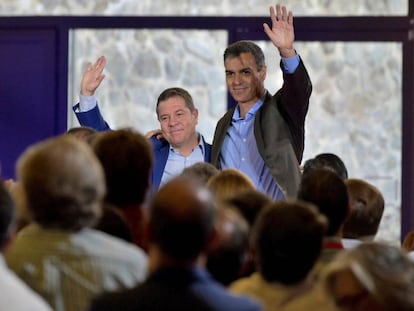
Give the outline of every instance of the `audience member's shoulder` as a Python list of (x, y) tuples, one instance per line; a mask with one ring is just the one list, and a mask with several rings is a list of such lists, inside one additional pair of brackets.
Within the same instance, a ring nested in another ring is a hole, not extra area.
[(89, 252), (93, 253), (97, 256), (101, 256), (101, 258), (124, 258), (126, 262), (127, 260), (130, 261), (133, 259), (138, 259), (142, 260), (147, 261), (147, 255), (142, 249), (137, 246), (133, 244), (95, 229), (87, 229), (82, 230), (82, 238), (78, 239), (79, 243), (84, 243), (83, 246), (87, 248)]
[(5, 304), (7, 300), (7, 310), (20, 311), (30, 310), (33, 311), (52, 311), (51, 307), (36, 293), (30, 289), (27, 285), (10, 270), (7, 268), (3, 258), (0, 255), (0, 272), (2, 281), (0, 287), (0, 300)]
[(299, 311), (308, 310), (331, 311), (340, 311), (326, 293), (320, 283), (317, 284), (309, 289), (309, 290), (289, 301), (285, 304), (277, 309), (279, 311)]
[(229, 290), (234, 293), (241, 294), (242, 294), (249, 291), (251, 287), (252, 283), (257, 283), (262, 280), (258, 273), (254, 273), (248, 277), (244, 277), (237, 280), (233, 282), (229, 285)]
[(207, 302), (213, 309), (218, 311), (237, 310), (243, 311), (252, 310), (262, 310), (261, 305), (256, 301), (249, 297), (244, 296), (239, 294), (230, 292), (227, 288), (220, 284), (215, 282), (201, 282), (192, 288), (193, 292)]
[(118, 310), (127, 311), (132, 311), (138, 309), (137, 302), (139, 303), (140, 296), (139, 293), (141, 289), (140, 285), (136, 286), (136, 287), (116, 292), (109, 292), (99, 295), (93, 299), (88, 310), (91, 311), (120, 311)]

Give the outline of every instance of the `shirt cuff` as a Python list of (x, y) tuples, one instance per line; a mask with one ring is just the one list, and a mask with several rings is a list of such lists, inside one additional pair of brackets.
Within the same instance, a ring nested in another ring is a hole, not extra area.
[(79, 108), (80, 112), (85, 112), (89, 111), (93, 109), (97, 106), (97, 100), (95, 96), (94, 95), (90, 96), (84, 96), (81, 94), (79, 94)]
[(281, 59), (284, 71), (284, 72), (289, 74), (294, 73), (299, 64), (299, 56), (296, 54), (295, 56), (287, 58), (282, 57)]

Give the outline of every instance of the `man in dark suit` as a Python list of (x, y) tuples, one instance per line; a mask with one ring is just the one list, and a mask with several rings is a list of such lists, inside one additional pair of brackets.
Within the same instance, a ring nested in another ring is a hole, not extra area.
[(239, 41), (230, 45), (224, 52), (224, 60), (227, 88), (237, 104), (234, 108), (227, 112), (218, 122), (214, 136), (211, 157), (211, 163), (220, 168), (236, 168), (247, 174), (252, 180), (258, 189), (277, 200), (295, 196), (300, 182), (300, 170), (299, 166), (302, 159), (304, 147), (304, 124), (312, 88), (311, 82), (303, 63), (293, 46), (294, 38), (293, 16), (291, 12), (287, 12), (284, 6), (277, 5), (270, 8), (272, 28), (264, 24), (264, 30), (281, 56), (281, 66), (284, 82), (282, 88), (272, 96), (265, 88), (266, 68), (263, 51), (254, 43), (250, 41)]
[[(155, 191), (161, 185), (173, 177), (181, 173), (184, 168), (198, 162), (209, 162), (211, 145), (205, 142), (203, 137), (196, 130), (196, 126), (198, 122), (198, 110), (194, 105), (192, 97), (185, 89), (175, 87), (164, 90), (159, 96), (157, 100), (156, 110), (161, 129), (162, 139), (157, 139), (155, 135), (150, 138), (153, 147), (154, 161), (154, 165), (152, 173), (152, 184)], [(101, 131), (109, 130), (111, 128), (104, 119), (100, 112), (97, 100), (94, 94), (105, 76), (103, 72), (106, 62), (105, 56), (101, 56), (93, 65), (89, 64), (83, 75), (81, 83), (80, 100), (73, 108), (80, 124)], [(153, 133), (158, 134), (157, 130)]]
[(149, 211), (149, 242), (150, 275), (144, 283), (130, 290), (116, 293), (109, 293), (94, 300), (90, 310), (121, 310), (125, 311), (140, 310), (150, 311), (154, 310), (216, 310), (220, 311), (235, 310), (260, 310), (260, 306), (247, 298), (230, 294), (227, 289), (212, 279), (205, 268), (205, 252), (209, 249), (216, 233), (214, 228), (216, 209), (212, 195), (206, 188), (192, 179), (184, 176), (180, 176), (170, 181), (159, 190), (151, 203)]

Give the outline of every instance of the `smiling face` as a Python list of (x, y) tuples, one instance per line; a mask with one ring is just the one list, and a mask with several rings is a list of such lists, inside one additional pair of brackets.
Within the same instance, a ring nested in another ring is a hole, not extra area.
[(158, 120), (159, 120), (163, 136), (170, 144), (173, 147), (179, 150), (183, 148), (193, 148), (197, 143), (197, 137), (196, 126), (198, 122), (198, 109), (191, 111), (186, 104), (184, 99), (179, 96), (174, 96), (162, 101), (160, 101), (157, 108), (158, 114)]
[(264, 82), (266, 75), (266, 67), (264, 66), (259, 70), (253, 55), (252, 53), (241, 53), (239, 56), (226, 58), (225, 62), (226, 80), (228, 89), (235, 101), (242, 105), (251, 106), (260, 99), (264, 92)]

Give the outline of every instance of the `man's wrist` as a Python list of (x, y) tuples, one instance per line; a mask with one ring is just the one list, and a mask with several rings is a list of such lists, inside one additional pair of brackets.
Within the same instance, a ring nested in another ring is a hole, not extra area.
[(296, 51), (293, 47), (291, 48), (279, 48), (279, 53), (281, 57), (288, 58), (294, 57), (296, 55)]
[(95, 96), (94, 95), (90, 96), (86, 96), (82, 94), (82, 91), (79, 95), (79, 108), (80, 112), (86, 112), (95, 108), (96, 105), (97, 107), (97, 100)]
[(94, 92), (93, 92), (86, 90), (81, 90), (80, 93), (82, 96), (89, 97), (94, 96)]

